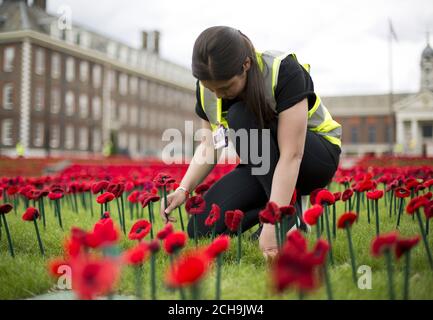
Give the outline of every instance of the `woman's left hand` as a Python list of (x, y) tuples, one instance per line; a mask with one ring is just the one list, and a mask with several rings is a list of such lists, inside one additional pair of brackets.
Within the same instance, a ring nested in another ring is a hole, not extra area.
[(267, 261), (272, 262), (273, 260), (276, 256), (278, 252), (278, 248), (276, 238), (274, 225), (267, 223), (266, 222), (263, 226), (260, 236), (259, 241), (259, 246), (264, 256)]

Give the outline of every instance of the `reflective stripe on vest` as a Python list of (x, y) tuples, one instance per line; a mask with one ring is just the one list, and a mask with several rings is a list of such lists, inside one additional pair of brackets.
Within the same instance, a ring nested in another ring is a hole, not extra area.
[[(308, 119), (307, 128), (311, 131), (315, 132), (323, 137), (332, 143), (341, 147), (341, 136), (342, 132), (340, 124), (334, 120), (329, 112), (322, 102), (319, 96), (316, 93), (316, 98), (314, 106), (308, 112)], [(279, 72), (281, 61), (289, 55), (293, 56), (297, 62), (296, 54), (285, 54), (275, 51), (267, 51), (263, 52), (256, 52), (257, 61), (264, 78), (265, 87), (265, 91), (273, 109), (276, 110), (275, 90), (277, 86)], [(199, 85), (201, 105), (214, 131), (220, 123), (228, 129), (228, 124), (222, 113), (222, 99), (216, 97), (215, 94), (203, 86), (200, 81)], [(310, 73), (310, 64), (304, 64), (303, 67)]]

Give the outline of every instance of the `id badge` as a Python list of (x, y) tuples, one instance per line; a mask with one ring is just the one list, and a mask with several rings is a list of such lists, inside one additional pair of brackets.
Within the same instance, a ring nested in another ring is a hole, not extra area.
[(213, 135), (213, 141), (215, 149), (218, 149), (229, 146), (228, 145), (228, 139), (227, 130), (224, 126), (220, 124), (216, 130), (214, 130)]

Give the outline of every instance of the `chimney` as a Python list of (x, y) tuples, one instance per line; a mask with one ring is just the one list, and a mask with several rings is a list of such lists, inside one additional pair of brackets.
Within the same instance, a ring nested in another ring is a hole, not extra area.
[(39, 8), (45, 11), (46, 11), (47, 0), (34, 0), (33, 5), (34, 6)]
[(159, 45), (160, 37), (160, 32), (156, 30), (153, 33), (153, 52), (158, 55), (159, 55), (159, 51), (160, 43)]
[(144, 49), (144, 50), (148, 49), (148, 43), (149, 39), (148, 34), (146, 31), (142, 31), (142, 49)]

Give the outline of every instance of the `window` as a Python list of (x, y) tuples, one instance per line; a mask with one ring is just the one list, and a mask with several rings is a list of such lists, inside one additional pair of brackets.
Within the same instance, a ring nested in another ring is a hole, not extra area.
[(93, 79), (93, 84), (94, 88), (100, 88), (101, 84), (101, 72), (102, 74), (101, 66), (97, 65), (94, 65), (93, 68), (93, 73), (92, 75)]
[(149, 83), (145, 80), (141, 80), (140, 83), (140, 98), (143, 100), (147, 98), (147, 85)]
[(50, 133), (50, 137), (49, 146), (52, 148), (58, 148), (60, 144), (60, 129), (59, 125), (52, 125), (51, 128)]
[(141, 108), (140, 117), (140, 123), (139, 123), (141, 128), (146, 128), (147, 126), (148, 115), (147, 111), (148, 110), (144, 107)]
[(82, 128), (80, 128), (79, 135), (80, 136), (79, 141), (79, 149), (84, 151), (88, 149), (88, 138), (89, 140), (88, 133), (88, 128), (84, 127)]
[(65, 148), (68, 149), (73, 149), (74, 145), (74, 127), (71, 125), (67, 125), (65, 129)]
[(101, 117), (102, 112), (101, 107), (101, 99), (99, 96), (95, 96), (92, 101), (92, 105), (93, 119), (95, 120), (99, 120)]
[(60, 90), (58, 89), (53, 88), (51, 91), (51, 113), (56, 114), (60, 112)]
[(358, 132), (358, 128), (356, 127), (352, 127), (351, 130), (351, 142), (354, 143), (358, 143), (359, 137), (358, 138), (359, 133)]
[(79, 100), (79, 113), (81, 118), (87, 118), (89, 114), (88, 99), (87, 95), (83, 94), (81, 94)]
[(43, 49), (42, 48), (38, 48), (35, 52), (35, 73), (39, 75), (43, 75), (45, 70), (45, 53)]
[(68, 57), (66, 61), (66, 79), (69, 83), (70, 82), (74, 81), (75, 77), (75, 61), (73, 57)]
[(116, 72), (113, 70), (112, 69), (109, 73), (109, 77), (110, 89), (111, 91), (115, 89), (116, 87)]
[(117, 108), (116, 104), (114, 100), (112, 100), (111, 103), (111, 108), (110, 113), (111, 111), (110, 117), (111, 121), (115, 121), (118, 120), (117, 117)]
[(422, 126), (422, 137), (425, 138), (433, 138), (433, 126), (432, 124), (428, 125), (429, 124)]
[(35, 147), (39, 147), (43, 146), (44, 138), (44, 124), (42, 123), (36, 123), (34, 127), (33, 143)]
[(93, 130), (93, 137), (92, 150), (96, 152), (101, 150), (102, 142), (101, 136), (101, 132), (100, 129), (96, 128), (94, 129)]
[(5, 84), (3, 88), (3, 108), (6, 109), (10, 110), (13, 109), (13, 85), (11, 84)]
[(71, 116), (74, 114), (75, 110), (75, 97), (73, 92), (72, 91), (68, 91), (65, 96), (66, 115)]
[(385, 128), (385, 138), (387, 143), (390, 143), (394, 141), (393, 137), (392, 128), (390, 125), (387, 125)]
[(42, 111), (44, 106), (44, 92), (42, 87), (37, 87), (35, 91), (35, 111)]
[(14, 47), (6, 47), (4, 51), (4, 57), (3, 68), (4, 72), (12, 72), (14, 68), (15, 49)]
[(51, 59), (51, 77), (54, 79), (58, 79), (60, 76), (61, 63), (60, 59), (60, 55), (57, 53), (53, 53)]
[(368, 143), (375, 143), (376, 141), (376, 126), (372, 125), (369, 125), (368, 128)]
[(121, 95), (125, 95), (127, 94), (128, 80), (128, 76), (125, 74), (121, 74), (119, 77), (119, 92)]
[(129, 147), (130, 153), (135, 153), (137, 152), (137, 148), (138, 140), (136, 135), (134, 134), (130, 134), (129, 137)]
[(2, 136), (1, 134), (2, 144), (8, 146), (13, 145), (13, 120), (11, 119), (4, 119), (2, 122), (2, 126), (1, 130)]
[(136, 77), (132, 77), (131, 76), (129, 85), (130, 87), (130, 92), (133, 96), (134, 95), (137, 93), (138, 89), (138, 81)]
[(119, 147), (122, 149), (126, 149), (128, 146), (128, 137), (126, 132), (120, 132), (118, 138)]
[(87, 82), (88, 81), (89, 65), (87, 61), (81, 61), (80, 64), (80, 81), (85, 82)]
[(122, 124), (127, 124), (128, 120), (128, 108), (126, 104), (124, 103), (122, 103), (120, 107), (120, 114), (119, 119)]
[(131, 126), (136, 126), (138, 123), (138, 111), (137, 106), (132, 106), (130, 110), (130, 112), (129, 116), (130, 120), (129, 122)]

